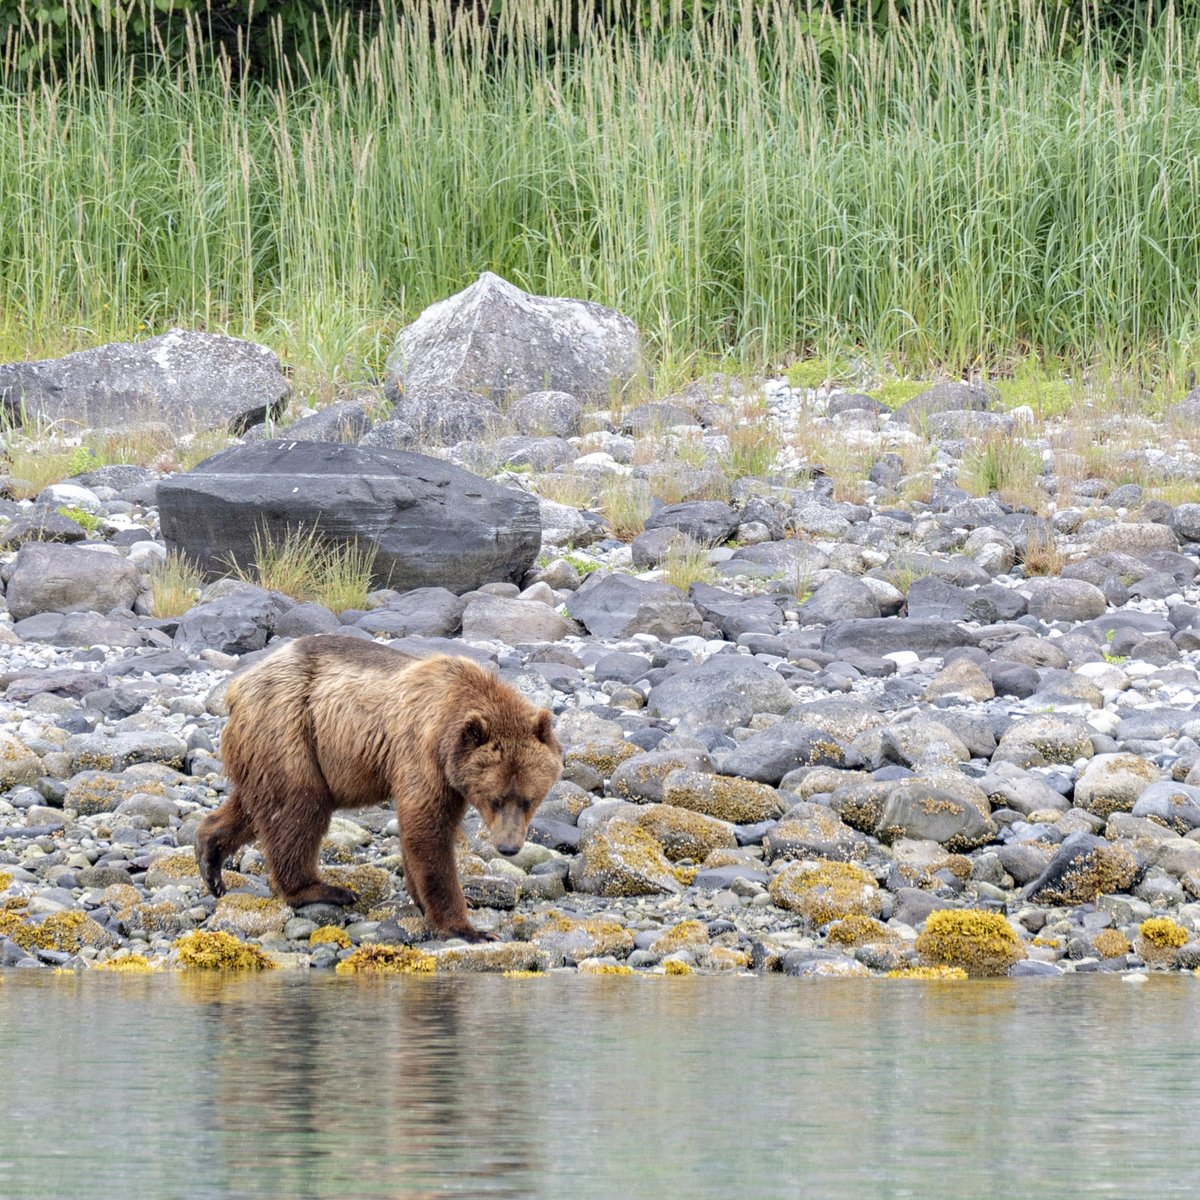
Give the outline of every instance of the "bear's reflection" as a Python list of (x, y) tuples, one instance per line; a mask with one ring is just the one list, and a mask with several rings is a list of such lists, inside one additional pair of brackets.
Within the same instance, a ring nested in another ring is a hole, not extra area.
[(216, 1182), (224, 1195), (310, 1198), (364, 1196), (419, 1198), (455, 1194), (528, 1196), (540, 1154), (530, 1125), (529, 1036), (514, 1016), (504, 1017), (504, 992), (489, 987), (486, 979), (318, 979), (309, 977), (211, 980), (184, 977), (196, 1000), (204, 1005), (216, 1077), (211, 1092), (217, 1099), (210, 1126), (216, 1133)]

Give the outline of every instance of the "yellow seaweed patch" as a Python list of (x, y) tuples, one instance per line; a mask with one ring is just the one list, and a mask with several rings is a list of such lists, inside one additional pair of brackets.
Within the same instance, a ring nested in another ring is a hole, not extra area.
[(916, 941), (916, 950), (925, 966), (961, 966), (972, 977), (1005, 975), (1014, 963), (1026, 957), (1026, 950), (1014, 929), (1001, 914), (978, 909), (937, 910), (929, 915), (924, 930)]
[(274, 968), (275, 963), (257, 947), (242, 942), (232, 934), (212, 931), (191, 931), (174, 942), (180, 965), (186, 969), (211, 970), (255, 971)]
[(372, 943), (360, 947), (347, 958), (337, 964), (335, 971), (339, 974), (421, 974), (432, 973), (436, 968), (436, 958), (432, 955), (407, 946), (397, 946), (380, 943)]

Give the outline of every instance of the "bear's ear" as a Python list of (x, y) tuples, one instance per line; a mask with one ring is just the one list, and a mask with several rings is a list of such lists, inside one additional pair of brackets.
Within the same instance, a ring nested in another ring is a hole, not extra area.
[(484, 745), (489, 739), (489, 733), (486, 721), (480, 714), (472, 714), (465, 720), (460, 735), (460, 744), (464, 750), (472, 750)]
[(557, 743), (553, 733), (552, 722), (552, 714), (547, 709), (541, 709), (535, 719), (534, 726), (534, 733), (538, 740), (551, 747), (556, 747)]

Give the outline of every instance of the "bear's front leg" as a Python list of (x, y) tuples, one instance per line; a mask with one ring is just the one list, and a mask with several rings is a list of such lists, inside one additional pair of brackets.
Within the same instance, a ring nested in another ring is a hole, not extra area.
[(441, 937), (458, 937), (473, 943), (498, 940), (497, 935), (476, 929), (470, 922), (464, 894), (458, 878), (453, 849), (455, 827), (425, 833), (402, 831), (401, 836), (406, 886), (410, 896), (420, 909), (430, 930)]

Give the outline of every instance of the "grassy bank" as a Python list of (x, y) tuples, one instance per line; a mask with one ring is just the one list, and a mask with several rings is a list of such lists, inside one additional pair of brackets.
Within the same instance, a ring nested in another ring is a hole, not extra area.
[(1085, 35), (1063, 48), (1046, 32), (1039, 0), (983, 4), (956, 23), (932, 0), (915, 25), (873, 31), (774, 6), (719, 2), (715, 20), (686, 34), (668, 34), (665, 17), (635, 37), (593, 37), (571, 56), (540, 53), (556, 0), (518, 0), (508, 6), (501, 57), (474, 31), (418, 0), (382, 29), (343, 28), (340, 62), (284, 83), (245, 82), (190, 60), (113, 70), (94, 82), (112, 52), (81, 46), (74, 72), (57, 83), (35, 83), (10, 63), (0, 75), (0, 358), (38, 356), (183, 324), (258, 337), (276, 347), (320, 389), (362, 377), (380, 364), (398, 325), (489, 268), (534, 291), (591, 297), (634, 315), (661, 357), (678, 364), (698, 350), (758, 365), (793, 353), (888, 356), (914, 369), (998, 367), (1030, 354), (1183, 377), (1200, 356), (1200, 25), (1166, 16), (1125, 61)]

